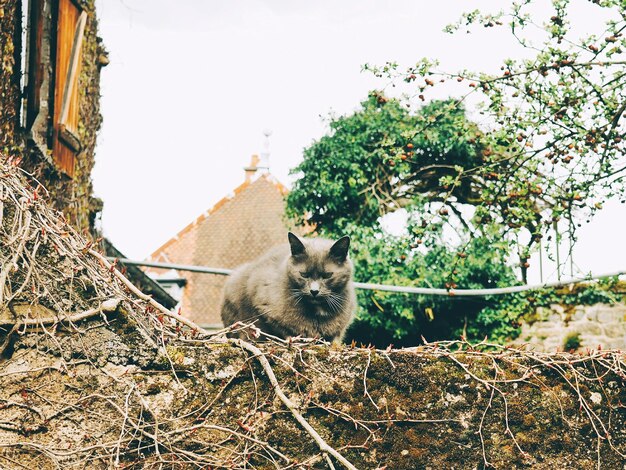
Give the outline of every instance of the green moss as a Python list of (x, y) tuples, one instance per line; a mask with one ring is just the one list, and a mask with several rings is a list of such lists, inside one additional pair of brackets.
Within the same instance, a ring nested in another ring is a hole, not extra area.
[[(429, 353), (396, 351), (388, 355), (394, 366), (380, 353), (373, 355), (366, 351), (331, 351), (326, 355), (317, 351), (296, 353), (291, 349), (272, 346), (268, 354), (284, 393), (298, 403), (300, 411), (321, 436), (338, 449), (358, 468), (374, 468), (384, 465), (392, 469), (449, 468), (462, 462), (467, 468), (482, 468), (483, 462), (480, 425), (487, 458), (495, 468), (587, 468), (597, 442), (594, 428), (580, 409), (579, 392), (584, 398), (595, 392), (606, 392), (614, 404), (626, 399), (623, 381), (614, 374), (606, 374), (601, 385), (596, 381), (579, 381), (577, 390), (571, 389), (574, 378), (570, 369), (560, 372), (512, 354), (504, 358), (495, 354), (479, 357), (466, 352), (449, 353), (476, 376), (492, 380), (496, 363), (498, 368), (499, 389), (507, 399), (507, 408), (499, 391), (493, 394), (449, 357)], [(263, 370), (254, 359), (237, 348), (222, 344), (195, 347), (171, 343), (168, 353), (192, 359), (187, 375), (175, 380), (170, 369), (140, 371), (134, 375), (137, 388), (151, 403), (170, 398), (171, 408), (162, 407), (162, 432), (205, 423), (252, 433), (299, 463), (319, 454), (317, 446), (278, 399)], [(224, 432), (200, 428), (177, 446), (214, 456), (222, 452), (230, 455), (242, 442)], [(125, 382), (86, 376), (82, 378), (66, 376), (68, 394), (83, 390), (110, 395), (115, 387), (126, 387)], [(606, 423), (610, 420), (613, 446), (624, 451), (625, 439), (618, 431), (625, 426), (626, 412), (621, 408), (609, 408), (605, 399), (593, 411)], [(619, 468), (620, 457), (610, 447), (603, 444), (601, 457), (603, 468)], [(250, 468), (272, 468), (261, 452), (250, 454)], [(20, 387), (29, 387), (45, 394), (40, 385), (23, 381), (2, 393), (19, 394)], [(363, 378), (368, 357), (367, 390), (380, 409), (375, 407), (364, 393)], [(534, 375), (515, 383), (529, 365), (535, 365)], [(230, 371), (222, 378), (206, 380), (209, 368), (214, 373)], [(593, 367), (582, 364), (575, 371), (593, 375)], [(512, 436), (531, 458), (527, 460), (519, 450)], [(312, 468), (327, 468), (321, 460)], [(428, 422), (409, 422), (421, 419)]]
[(153, 395), (159, 393), (162, 389), (162, 385), (159, 383), (153, 383), (147, 386), (145, 393), (148, 395)]
[(581, 345), (581, 340), (579, 332), (570, 332), (565, 338), (563, 344), (563, 349), (566, 351), (574, 351), (578, 349)]
[(185, 350), (179, 347), (171, 345), (166, 345), (166, 354), (163, 360), (169, 363), (170, 362), (175, 365), (183, 365), (185, 357)]

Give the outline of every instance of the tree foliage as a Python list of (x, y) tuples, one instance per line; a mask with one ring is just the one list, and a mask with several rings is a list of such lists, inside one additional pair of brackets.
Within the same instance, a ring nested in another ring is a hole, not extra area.
[[(480, 236), (470, 237), (462, 211), (463, 205), (475, 203), (482, 179), (466, 179), (464, 185), (452, 185), (449, 178), (483, 162), (483, 150), (475, 137), (484, 134), (451, 100), (434, 102), (414, 112), (395, 99), (387, 98), (379, 92), (372, 92), (357, 111), (350, 115), (330, 119), (331, 132), (305, 150), (305, 160), (293, 171), (302, 174), (287, 197), (289, 213), (300, 222), (312, 223), (318, 233), (332, 237), (349, 234), (353, 241), (352, 256), (355, 263), (357, 279), (368, 282), (398, 285), (420, 285), (474, 288), (506, 286), (518, 282), (512, 270), (506, 263), (509, 251), (509, 241), (499, 239), (499, 233), (485, 228)], [(360, 293), (359, 319), (350, 334), (351, 338), (382, 345), (393, 343), (397, 345), (413, 344), (423, 336), (431, 340), (471, 333), (475, 336), (496, 332), (500, 337), (513, 336), (518, 323), (504, 311), (491, 314), (504, 317), (498, 321), (486, 317), (482, 325), (476, 324), (477, 315), (486, 307), (495, 305), (491, 299), (470, 300), (447, 297), (431, 297), (364, 291)], [(406, 209), (408, 216), (405, 236), (394, 236), (386, 233), (381, 224), (381, 217), (400, 208)], [(460, 234), (451, 241), (444, 227), (451, 227)], [(457, 215), (456, 223), (449, 221), (447, 207)], [(447, 110), (446, 119), (432, 119), (443, 109)]]
[[(345, 229), (354, 241), (351, 255), (354, 262), (356, 279), (367, 282), (394, 285), (415, 285), (427, 287), (469, 288), (502, 287), (518, 283), (514, 273), (506, 264), (508, 245), (484, 237), (471, 239), (466, 256), (460, 257), (453, 247), (448, 246), (436, 235), (431, 236), (424, 249), (416, 249), (413, 237), (398, 237), (383, 233), (378, 226), (367, 228), (350, 225)], [(349, 332), (347, 339), (384, 346), (392, 343), (396, 346), (413, 345), (420, 342), (422, 337), (430, 341), (464, 336), (473, 339), (483, 339), (486, 335), (499, 339), (515, 337), (517, 333), (519, 314), (526, 313), (527, 309), (512, 311), (502, 307), (501, 298), (466, 298), (450, 296), (427, 296), (376, 291), (360, 290), (359, 295), (359, 310), (357, 320)], [(487, 308), (491, 309), (489, 315), (478, 316)], [(522, 296), (523, 308), (528, 304)], [(450, 281), (451, 273), (456, 282)]]
[[(446, 27), (450, 33), (480, 25), (486, 28), (507, 28), (530, 59), (506, 59), (497, 74), (469, 71), (449, 72), (438, 70), (436, 61), (424, 58), (402, 72), (397, 64), (389, 63), (381, 67), (367, 67), (379, 76), (400, 78), (417, 88), (422, 98), (433, 88), (462, 84), (466, 90), (457, 101), (459, 106), (469, 100), (477, 101), (481, 113), (490, 124), (490, 130), (478, 138), (483, 148), (484, 163), (472, 169), (465, 170), (453, 184), (462, 185), (466, 179), (482, 177), (485, 183), (481, 190), (481, 203), (477, 211), (481, 223), (494, 221), (508, 227), (515, 232), (524, 232), (528, 240), (526, 252), (542, 237), (547, 227), (566, 219), (568, 230), (573, 233), (580, 218), (588, 218), (601, 208), (607, 198), (618, 196), (624, 200), (626, 161), (624, 114), (626, 110), (626, 6), (622, 0), (594, 0), (586, 2), (525, 0), (511, 4), (509, 12), (485, 14), (477, 10), (466, 14), (456, 24)], [(574, 8), (581, 9), (588, 21), (582, 39), (569, 18)], [(543, 18), (537, 8), (549, 3), (551, 7)]]
[[(470, 288), (510, 285), (517, 281), (508, 256), (516, 251), (524, 280), (530, 253), (551, 228), (564, 226), (573, 234), (581, 218), (591, 217), (608, 197), (624, 196), (626, 163), (624, 114), (626, 110), (626, 5), (611, 0), (576, 3), (575, 8), (588, 8), (589, 18), (606, 18), (594, 25), (599, 31), (579, 39), (569, 20), (572, 7), (569, 0), (553, 0), (548, 18), (537, 17), (538, 0), (525, 0), (498, 14), (466, 13), (458, 23), (447, 28), (451, 33), (478, 25), (493, 29), (506, 27), (531, 58), (505, 60), (499, 73), (439, 71), (437, 62), (426, 58), (405, 69), (392, 62), (380, 67), (365, 66), (378, 76), (404, 81), (421, 101), (418, 107), (411, 99), (391, 99), (379, 92), (372, 92), (355, 113), (330, 119), (330, 132), (305, 150), (303, 161), (293, 172), (300, 176), (288, 198), (288, 213), (299, 222), (309, 223), (321, 234), (350, 233), (355, 240), (356, 275), (361, 281)], [(378, 293), (362, 293), (356, 335), (361, 339), (370, 332), (398, 343), (415, 341), (416, 336), (424, 333), (428, 340), (461, 333), (475, 338), (487, 334), (501, 340), (516, 335), (519, 317), (541, 303), (555, 300), (551, 292), (468, 301), (445, 298), (438, 299)], [(380, 217), (402, 208), (408, 212), (408, 225), (406, 235), (394, 238), (384, 231)], [(429, 100), (430, 89), (450, 86), (450, 94), (463, 90), (460, 96), (442, 101)], [(481, 115), (481, 126), (469, 119), (465, 109), (472, 102), (472, 111)]]
[(293, 171), (302, 174), (288, 198), (290, 214), (317, 227), (331, 229), (339, 227), (347, 220), (363, 225), (372, 225), (381, 215), (415, 204), (416, 200), (474, 203), (479, 201), (478, 178), (467, 178), (460, 184), (449, 183), (458, 173), (483, 164), (482, 145), (476, 138), (483, 134), (474, 123), (466, 118), (464, 109), (452, 101), (438, 101), (425, 106), (416, 113), (411, 113), (398, 99), (389, 99), (379, 92), (373, 92), (361, 104), (361, 109), (353, 114), (339, 117), (330, 121), (331, 132), (305, 150), (303, 162)]

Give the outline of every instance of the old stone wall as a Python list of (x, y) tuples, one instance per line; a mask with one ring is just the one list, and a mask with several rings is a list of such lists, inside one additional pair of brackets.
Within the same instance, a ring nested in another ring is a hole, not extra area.
[(537, 321), (523, 324), (518, 342), (526, 342), (535, 349), (544, 351), (598, 349), (599, 345), (602, 349), (626, 349), (626, 305), (622, 304), (609, 305), (605, 304), (595, 304), (597, 305), (564, 307), (560, 305), (553, 305), (549, 308), (539, 308), (537, 312)]
[[(535, 355), (516, 351), (485, 353), (461, 344), (390, 352), (320, 346), (261, 344), (263, 354), (270, 360), (280, 386), (311, 426), (356, 468), (408, 470), (432, 468), (570, 469), (622, 468), (625, 445), (623, 400), (626, 392), (618, 371), (610, 368), (619, 356)], [(81, 334), (59, 330), (53, 340), (31, 333), (17, 339), (12, 357), (0, 365), (0, 430), (0, 468), (19, 468), (15, 462), (34, 468), (316, 468), (347, 468), (324, 454), (277, 397), (258, 361), (240, 348), (209, 341), (170, 345), (161, 352), (130, 345), (124, 331), (133, 331), (121, 314), (108, 317), (112, 330), (99, 319), (80, 325)]]
[(73, 178), (68, 177), (56, 167), (46, 140), (50, 119), (51, 87), (53, 60), (49, 52), (54, 41), (54, 2), (46, 4), (44, 12), (47, 27), (43, 28), (47, 54), (42, 54), (42, 68), (45, 77), (41, 89), (43, 116), (37, 121), (43, 123), (40, 129), (33, 132), (21, 126), (20, 76), (26, 72), (20, 69), (22, 55), (27, 54), (25, 45), (21, 43), (21, 1), (8, 0), (1, 3), (0, 11), (0, 152), (2, 156), (20, 158), (22, 167), (34, 176), (32, 183), (35, 188), (40, 182), (49, 192), (39, 191), (41, 197), (46, 197), (53, 207), (63, 212), (66, 218), (76, 229), (93, 231), (95, 218), (102, 208), (102, 202), (93, 196), (91, 173), (94, 163), (96, 136), (102, 121), (99, 104), (101, 67), (107, 63), (106, 53), (98, 36), (98, 27), (94, 0), (80, 0), (80, 5), (88, 14), (82, 48), (79, 82), (79, 133), (82, 149), (76, 156)]
[[(626, 368), (623, 352), (594, 350), (584, 354), (542, 353), (482, 343), (442, 342), (401, 350), (380, 350), (317, 343), (311, 340), (251, 342), (212, 335), (133, 288), (129, 281), (39, 198), (34, 198), (21, 173), (0, 161), (4, 199), (0, 224), (0, 257), (10, 264), (0, 281), (0, 351), (0, 469), (188, 469), (203, 468), (416, 470), (429, 468), (566, 469), (622, 468), (626, 454)], [(255, 337), (260, 333), (248, 328), (241, 335)]]
[(19, 148), (20, 138), (16, 139), (16, 131), (19, 127), (20, 85), (20, 68), (19, 55), (21, 48), (20, 21), (21, 17), (21, 2), (16, 0), (7, 0), (0, 3), (0, 151), (7, 156), (14, 155)]

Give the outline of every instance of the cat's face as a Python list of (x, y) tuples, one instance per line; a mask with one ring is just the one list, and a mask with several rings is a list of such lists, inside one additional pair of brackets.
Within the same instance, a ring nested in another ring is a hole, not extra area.
[(303, 302), (325, 308), (316, 309), (329, 315), (339, 312), (345, 298), (345, 288), (352, 278), (352, 264), (348, 257), (348, 252), (350, 241), (349, 237), (344, 237), (335, 242), (324, 239), (312, 239), (302, 240), (289, 232), (289, 239), (291, 254), (288, 264), (288, 274), (290, 282), (291, 293), (295, 303)]

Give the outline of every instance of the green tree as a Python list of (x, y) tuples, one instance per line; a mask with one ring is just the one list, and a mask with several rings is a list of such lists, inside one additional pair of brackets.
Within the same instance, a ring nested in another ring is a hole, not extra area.
[[(313, 225), (319, 233), (329, 236), (351, 234), (357, 279), (370, 282), (400, 285), (426, 285), (471, 288), (504, 286), (517, 282), (512, 269), (506, 265), (510, 242), (500, 239), (500, 233), (487, 224), (474, 224), (464, 207), (480, 203), (480, 188), (485, 185), (482, 176), (467, 178), (460, 185), (454, 180), (465, 171), (483, 163), (485, 150), (478, 139), (483, 133), (454, 102), (438, 101), (411, 112), (400, 100), (387, 98), (379, 92), (372, 92), (355, 113), (330, 119), (331, 132), (305, 150), (304, 161), (292, 171), (301, 176), (287, 197), (289, 214), (299, 222)], [(452, 297), (431, 297), (364, 291), (360, 293), (359, 319), (351, 333), (352, 337), (381, 345), (393, 343), (397, 345), (416, 344), (422, 335), (430, 340), (470, 333), (474, 336), (495, 333), (501, 337), (512, 336), (516, 326), (507, 318), (497, 322), (491, 317), (506, 313), (497, 311), (476, 325), (478, 313), (495, 302), (489, 299), (456, 299)], [(409, 216), (405, 236), (390, 236), (381, 226), (381, 216), (404, 208)], [(446, 119), (437, 118), (443, 111)]]
[[(597, 27), (597, 32), (578, 39), (568, 19), (571, 7), (569, 0), (552, 0), (553, 11), (545, 18), (536, 18), (536, 0), (524, 0), (497, 14), (468, 13), (447, 31), (481, 25), (487, 28), (508, 28), (521, 47), (533, 52), (531, 59), (507, 59), (498, 74), (468, 71), (450, 72), (438, 70), (436, 60), (424, 59), (403, 70), (393, 62), (380, 67), (365, 66), (381, 77), (402, 80), (416, 88), (420, 101), (428, 103), (417, 109), (411, 101), (390, 99), (378, 92), (371, 93), (359, 112), (330, 120), (330, 133), (305, 150), (304, 160), (293, 172), (300, 176), (288, 198), (288, 213), (297, 220), (309, 222), (322, 234), (350, 233), (355, 241), (355, 258), (358, 280), (399, 284), (470, 287), (511, 285), (516, 279), (506, 257), (517, 250), (524, 280), (530, 252), (552, 226), (565, 223), (572, 236), (582, 217), (589, 219), (608, 197), (619, 196), (624, 200), (626, 163), (624, 116), (626, 109), (626, 4), (616, 0), (594, 0), (583, 6), (589, 10), (587, 17), (605, 19), (587, 27)], [(368, 331), (400, 343), (414, 341), (416, 335), (425, 333), (428, 339), (463, 333), (475, 338), (487, 333), (500, 339), (515, 336), (518, 318), (539, 302), (555, 300), (553, 292), (476, 301), (420, 298), (379, 293), (361, 294), (358, 329), (363, 339)], [(408, 234), (398, 238), (389, 236), (381, 227), (381, 216), (402, 208), (408, 210)], [(429, 89), (450, 86), (467, 85), (467, 92), (456, 99), (428, 102)], [(465, 117), (464, 103), (473, 101), (489, 125), (488, 131)], [(528, 30), (543, 31), (538, 41)]]
[[(465, 84), (467, 91), (455, 101), (459, 107), (469, 100), (478, 102), (478, 108), (492, 128), (477, 139), (486, 150), (482, 164), (464, 171), (454, 184), (462, 185), (466, 179), (484, 178), (477, 214), (484, 221), (497, 221), (529, 241), (521, 248), (522, 264), (534, 245), (553, 224), (564, 225), (573, 237), (581, 220), (589, 220), (607, 198), (620, 197), (625, 202), (626, 153), (624, 115), (626, 108), (626, 5), (623, 0), (594, 0), (586, 2), (524, 0), (510, 4), (509, 10), (487, 15), (477, 10), (465, 14), (459, 22), (446, 28), (451, 34), (480, 25), (489, 29), (507, 28), (520, 45), (519, 55), (532, 58), (505, 60), (497, 74), (468, 70), (453, 72), (439, 70), (436, 60), (425, 58), (403, 70), (393, 62), (380, 67), (365, 66), (377, 75), (401, 79), (417, 88), (423, 100), (431, 89)], [(582, 9), (586, 19), (585, 35), (581, 38), (568, 18), (573, 8)], [(443, 110), (437, 119), (445, 120), (447, 111)], [(545, 4), (552, 5), (546, 13)]]
[[(384, 347), (391, 343), (397, 346), (416, 345), (423, 337), (429, 341), (462, 337), (481, 339), (488, 336), (501, 341), (517, 336), (519, 315), (528, 312), (528, 302), (523, 295), (507, 299), (507, 306), (502, 305), (502, 298), (468, 298), (449, 296), (427, 296), (376, 291), (360, 290), (358, 294), (359, 300), (359, 312), (347, 338)], [(351, 255), (355, 265), (355, 276), (361, 281), (385, 284), (457, 288), (484, 288), (509, 286), (518, 282), (513, 271), (505, 265), (509, 252), (508, 245), (486, 237), (475, 237), (469, 242), (466, 256), (460, 257), (458, 252), (437, 236), (431, 236), (424, 249), (416, 249), (413, 236), (397, 237), (386, 234), (377, 226), (366, 228), (348, 225), (342, 233), (349, 233), (354, 241)], [(510, 308), (514, 301), (520, 304), (514, 308)]]
[[(465, 223), (458, 204), (479, 204), (483, 179), (480, 174), (457, 181), (458, 175), (483, 164), (486, 150), (480, 140), (483, 135), (476, 124), (466, 118), (465, 110), (454, 101), (439, 101), (431, 103), (413, 113), (397, 99), (389, 99), (379, 92), (371, 92), (357, 113), (332, 119), (329, 123), (331, 132), (305, 150), (303, 161), (293, 172), (301, 175), (288, 198), (289, 213), (292, 217), (327, 230), (339, 228), (348, 221), (371, 227), (381, 216), (398, 209), (412, 207), (419, 201), (424, 204), (435, 202), (448, 207)], [(447, 209), (441, 209), (444, 216)]]

